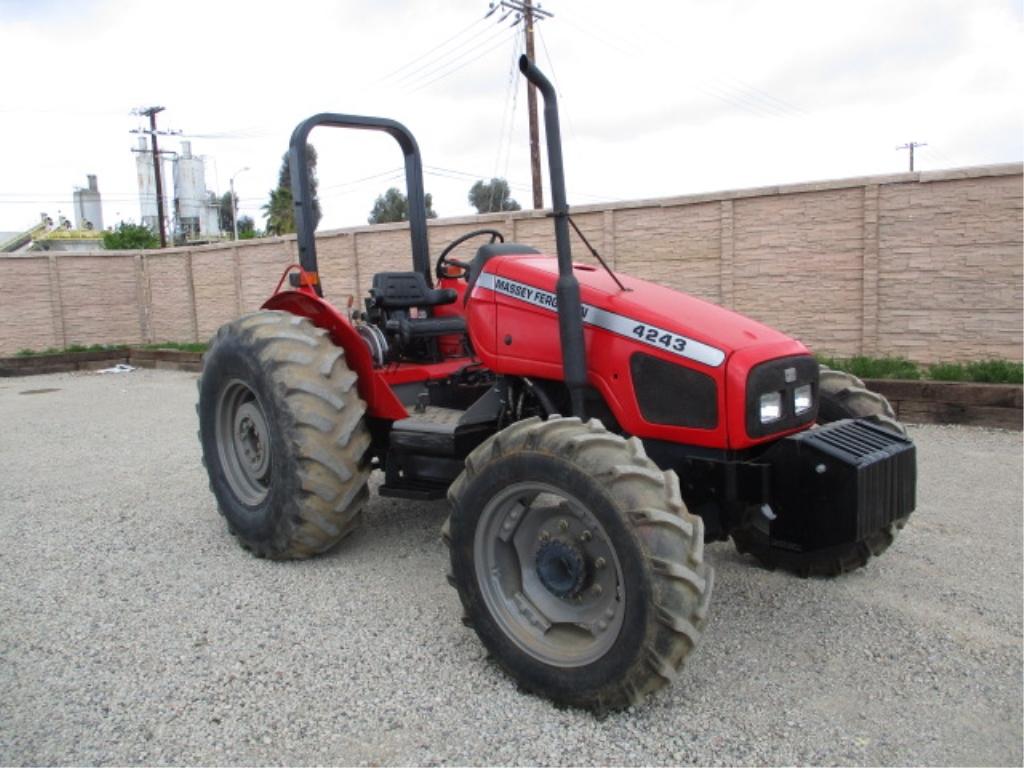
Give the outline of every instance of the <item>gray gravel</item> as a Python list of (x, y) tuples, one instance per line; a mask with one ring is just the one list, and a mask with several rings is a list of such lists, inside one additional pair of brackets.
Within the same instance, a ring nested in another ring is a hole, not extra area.
[(601, 720), (524, 695), (486, 659), (477, 638), (460, 624), (458, 600), (443, 578), (445, 551), (437, 537), (446, 506), (374, 498), (364, 528), (324, 558), (280, 565), (248, 556), (229, 537), (208, 492), (195, 437), (194, 374), (141, 370), (126, 375), (66, 374), (0, 381), (0, 764), (468, 764), (797, 764), (1022, 764), (1022, 449), (1020, 433), (928, 426), (910, 430), (920, 449), (919, 510), (889, 554), (858, 573), (834, 581), (804, 580), (758, 570), (722, 543), (707, 548), (718, 573), (709, 630), (676, 685), (634, 710)]

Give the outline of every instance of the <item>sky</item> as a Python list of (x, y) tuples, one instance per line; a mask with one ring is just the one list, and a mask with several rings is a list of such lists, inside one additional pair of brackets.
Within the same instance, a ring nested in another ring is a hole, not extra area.
[[(262, 213), (293, 127), (308, 115), (324, 111), (387, 117), (402, 121), (418, 138), (434, 208), (441, 217), (474, 213), (466, 198), (473, 180), (504, 176), (524, 208), (531, 202), (525, 82), (512, 65), (523, 44), (521, 26), (488, 13), (488, 0), (296, 0), (275, 4), (187, 0), (162, 5), (125, 0), (0, 0), (0, 231), (25, 230), (42, 212), (72, 216), (72, 191), (95, 173), (104, 202), (104, 225), (140, 220), (132, 129), (140, 127), (132, 108), (160, 105), (159, 128), (183, 132), (160, 140), (162, 149), (179, 151), (182, 138), (207, 160), (207, 188), (223, 194), (233, 176), (241, 213), (264, 225)], [(906, 171), (908, 142), (927, 143), (914, 154), (917, 171), (1023, 160), (1022, 0), (674, 0), (545, 0), (540, 7), (554, 15), (537, 24), (537, 61), (558, 90), (569, 204), (577, 205)], [(321, 128), (310, 137), (318, 151), (323, 230), (365, 224), (376, 197), (392, 185), (404, 189), (400, 148), (385, 134)]]

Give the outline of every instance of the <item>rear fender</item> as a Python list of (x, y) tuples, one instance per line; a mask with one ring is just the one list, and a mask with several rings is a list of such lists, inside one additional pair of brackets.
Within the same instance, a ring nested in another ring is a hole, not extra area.
[(303, 291), (283, 291), (275, 294), (263, 304), (262, 309), (288, 312), (308, 318), (317, 326), (327, 331), (334, 343), (344, 349), (348, 365), (358, 375), (357, 386), (360, 395), (367, 404), (369, 416), (395, 420), (407, 417), (408, 413), (391, 388), (374, 370), (371, 356), (367, 346), (350, 322), (333, 306), (322, 298)]

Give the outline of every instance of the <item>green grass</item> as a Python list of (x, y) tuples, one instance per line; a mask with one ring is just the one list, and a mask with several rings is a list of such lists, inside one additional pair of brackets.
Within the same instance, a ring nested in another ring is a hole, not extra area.
[(144, 345), (134, 347), (134, 348), (148, 350), (174, 350), (187, 352), (202, 353), (208, 349), (208, 343), (193, 343), (164, 342)]
[(983, 383), (1011, 383), (1020, 384), (1024, 383), (1024, 364), (994, 359), (963, 364), (957, 363), (943, 363), (929, 366), (928, 373), (928, 378), (940, 381), (963, 381)]
[(129, 349), (129, 345), (111, 345), (96, 344), (88, 346), (80, 345), (72, 345), (65, 348), (50, 347), (43, 350), (34, 350), (26, 348), (20, 350), (14, 355), (17, 357), (25, 357), (71, 353), (94, 352), (122, 352)]
[(827, 367), (848, 372), (863, 379), (889, 379), (950, 381), (988, 383), (1024, 384), (1024, 364), (995, 359), (968, 363), (941, 363), (929, 365), (917, 364), (903, 358), (893, 357), (876, 358), (863, 356), (845, 358), (818, 356), (818, 360)]
[(837, 358), (825, 356), (818, 356), (818, 360), (827, 367), (848, 372), (860, 378), (875, 379), (907, 379), (916, 380), (922, 378), (922, 373), (918, 365), (904, 358), (894, 357), (886, 357), (878, 358), (863, 356), (856, 356), (849, 358)]
[(198, 353), (204, 353), (209, 346), (205, 343), (194, 343), (163, 342), (145, 345), (135, 345), (117, 344), (109, 345), (101, 344), (87, 345), (72, 345), (65, 348), (57, 348), (53, 347), (42, 350), (34, 350), (26, 348), (19, 350), (15, 353), (15, 357), (28, 357), (59, 354), (93, 352), (126, 352), (131, 349), (158, 350), (173, 350)]

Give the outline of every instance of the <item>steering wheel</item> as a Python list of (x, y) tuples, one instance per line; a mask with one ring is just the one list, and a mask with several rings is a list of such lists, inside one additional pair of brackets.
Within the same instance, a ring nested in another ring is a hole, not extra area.
[[(449, 257), (450, 253), (457, 247), (466, 241), (481, 236), (490, 235), (490, 243), (499, 242), (504, 242), (504, 235), (499, 231), (494, 229), (486, 228), (468, 232), (455, 239), (444, 248), (438, 257), (435, 268), (435, 274), (438, 279), (447, 278), (466, 278), (469, 271), (470, 265), (463, 261)], [(458, 270), (453, 273), (450, 269)]]

